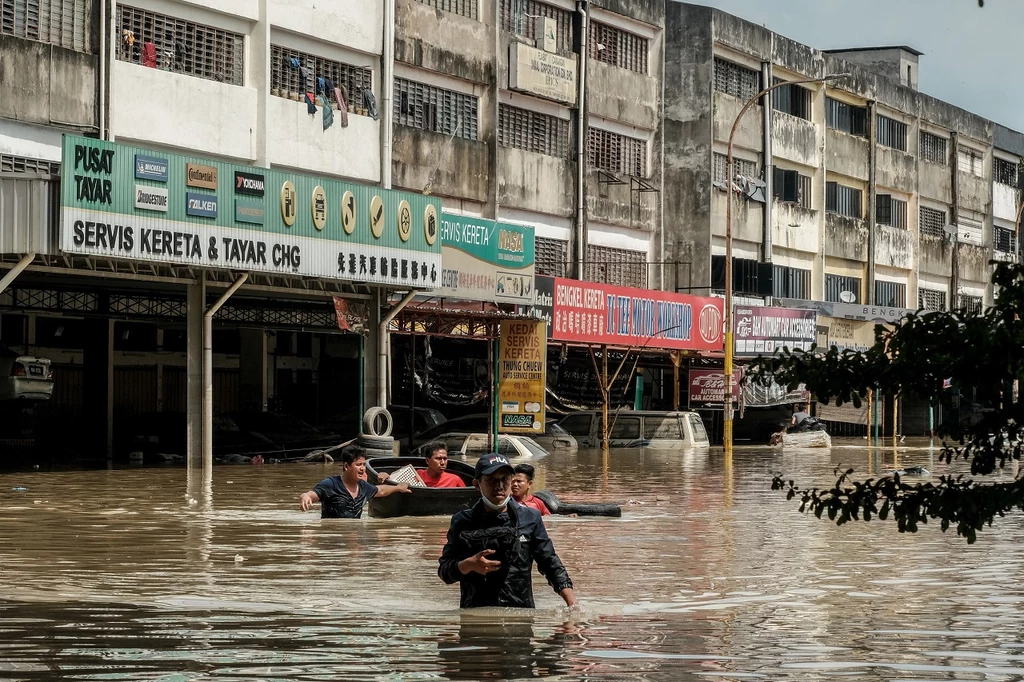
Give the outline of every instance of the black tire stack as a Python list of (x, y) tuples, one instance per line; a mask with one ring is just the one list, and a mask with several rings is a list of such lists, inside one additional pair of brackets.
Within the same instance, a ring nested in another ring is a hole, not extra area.
[(373, 407), (365, 412), (362, 424), (362, 430), (356, 442), (366, 450), (367, 458), (382, 457), (391, 457), (395, 455), (394, 448), (394, 440), (391, 435), (393, 427), (393, 418), (385, 408)]

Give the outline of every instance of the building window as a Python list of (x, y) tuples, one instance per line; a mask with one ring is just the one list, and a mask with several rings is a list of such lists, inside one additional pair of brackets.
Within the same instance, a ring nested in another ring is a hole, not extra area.
[(944, 311), (946, 307), (946, 292), (937, 290), (920, 288), (918, 305), (919, 309), (930, 311)]
[(473, 96), (401, 78), (395, 78), (393, 107), (396, 124), (473, 140), (478, 139), (478, 99)]
[(714, 57), (714, 90), (731, 95), (745, 101), (757, 94), (760, 88), (760, 76), (759, 72), (720, 58)]
[(648, 39), (641, 36), (593, 20), (590, 24), (589, 49), (589, 55), (594, 59), (638, 73), (647, 74), (648, 70)]
[(58, 46), (80, 52), (86, 52), (87, 47), (86, 24), (87, 19), (86, 4), (83, 0), (0, 0), (0, 34), (8, 35)]
[(1016, 253), (1016, 236), (1013, 230), (997, 226), (993, 227), (993, 246), (996, 252), (1011, 253)]
[(886, 194), (876, 194), (876, 224), (889, 226), (902, 229), (907, 229), (907, 202), (894, 198), (890, 195)]
[(921, 131), (919, 137), (919, 154), (922, 159), (934, 163), (944, 165), (948, 165), (948, 160), (947, 139), (931, 133)]
[(876, 115), (877, 127), (876, 136), (878, 144), (903, 151), (907, 151), (907, 145), (908, 129), (907, 124), (882, 115)]
[(854, 106), (841, 101), (826, 97), (825, 113), (827, 126), (831, 129), (862, 137), (867, 137), (868, 129), (867, 108)]
[(586, 245), (586, 279), (590, 281), (640, 288), (646, 288), (647, 252), (591, 245)]
[(500, 28), (505, 31), (531, 39), (537, 40), (536, 30), (537, 20), (542, 17), (554, 19), (556, 23), (556, 47), (559, 52), (573, 52), (573, 12), (556, 7), (537, 0), (500, 0), (499, 14)]
[(644, 140), (629, 137), (598, 128), (590, 127), (588, 131), (587, 150), (588, 163), (592, 168), (639, 177), (646, 177), (646, 158), (647, 146)]
[(958, 308), (964, 312), (969, 313), (981, 313), (983, 308), (983, 300), (981, 296), (977, 296), (962, 294), (958, 295)]
[(833, 213), (859, 219), (863, 218), (862, 205), (862, 190), (839, 184), (833, 181), (826, 182), (826, 212)]
[(569, 157), (570, 125), (569, 120), (504, 104), (499, 104), (498, 138), (500, 146), (516, 148), (565, 159)]
[[(733, 257), (732, 275), (733, 283), (733, 290), (738, 293), (760, 296), (772, 296), (773, 267), (772, 263), (762, 263), (756, 260)], [(711, 288), (717, 290), (725, 290), (725, 280), (726, 261), (725, 256), (712, 255), (711, 260)]]
[(777, 167), (773, 167), (772, 195), (781, 201), (795, 203), (806, 209), (811, 209), (811, 177), (799, 174), (796, 170), (787, 170)]
[(937, 210), (929, 207), (921, 206), (919, 210), (919, 231), (921, 235), (929, 235), (939, 237), (944, 237), (945, 233), (944, 228), (947, 224), (947, 215), (945, 211)]
[(995, 156), (993, 163), (993, 169), (994, 181), (1000, 184), (1007, 185), (1016, 188), (1020, 187), (1018, 168), (1018, 164)]
[(779, 298), (810, 299), (810, 285), (811, 271), (784, 266), (773, 265), (773, 296)]
[[(713, 155), (713, 182), (723, 185), (727, 185), (727, 155), (715, 152)], [(757, 166), (755, 162), (734, 157), (733, 164), (734, 177), (739, 176), (750, 178), (758, 178)]]
[(557, 239), (541, 237), (535, 237), (535, 268), (537, 274), (563, 278), (566, 274), (566, 266), (568, 242)]
[[(791, 84), (778, 87), (771, 92), (772, 109), (806, 120), (811, 120), (811, 91), (798, 85)], [(782, 83), (781, 79), (775, 78), (774, 84)]]
[(853, 277), (828, 274), (825, 275), (825, 300), (829, 302), (860, 303), (861, 279)]
[[(289, 49), (276, 45), (271, 45), (271, 94), (285, 98), (300, 100), (306, 92), (316, 92), (313, 78), (322, 77), (330, 80), (341, 88), (350, 114), (364, 111), (362, 107), (364, 90), (372, 90), (372, 69), (368, 67), (358, 67)], [(291, 66), (291, 59), (297, 59), (308, 72), (308, 77), (304, 79), (299, 69)]]
[[(244, 38), (240, 34), (153, 12), (118, 4), (116, 25), (120, 33), (118, 59), (160, 69), (187, 74), (195, 77), (238, 85), (243, 85), (243, 70)], [(128, 34), (132, 40), (125, 40)]]
[(960, 145), (958, 148), (958, 170), (964, 173), (973, 175), (977, 177), (984, 177), (983, 162), (983, 153), (970, 147)]
[(875, 281), (875, 304), (880, 306), (906, 308), (906, 284), (900, 283), (881, 281)]
[(6, 173), (25, 174), (38, 174), (56, 176), (60, 176), (60, 162), (39, 160), (4, 154), (0, 154), (0, 172)]
[(478, 0), (417, 0), (422, 3), (432, 7), (476, 20), (478, 17)]

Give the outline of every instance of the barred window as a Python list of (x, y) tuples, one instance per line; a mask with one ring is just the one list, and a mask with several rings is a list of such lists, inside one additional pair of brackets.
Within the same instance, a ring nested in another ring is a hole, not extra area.
[(499, 104), (498, 138), (500, 146), (516, 148), (565, 159), (569, 157), (570, 141), (570, 122), (565, 119), (505, 104)]
[[(774, 110), (807, 120), (811, 119), (811, 91), (798, 85), (790, 84), (775, 88), (771, 94), (772, 106)], [(783, 81), (776, 77), (773, 83), (778, 84)]]
[[(118, 4), (116, 24), (119, 32), (118, 59), (164, 70), (179, 72), (193, 76), (238, 85), (243, 85), (244, 39), (240, 34), (145, 10)], [(147, 49), (152, 44), (152, 51)]]
[(826, 96), (826, 105), (825, 110), (827, 127), (836, 130), (865, 138), (868, 134), (868, 127), (867, 108), (854, 106)]
[(993, 168), (994, 181), (1000, 184), (1007, 185), (1015, 188), (1020, 186), (1018, 171), (1018, 165), (1019, 164), (996, 157), (994, 157)]
[(825, 274), (825, 301), (832, 302), (860, 303), (861, 287), (861, 279), (853, 277), (830, 274)]
[(590, 127), (588, 131), (587, 150), (588, 163), (592, 168), (639, 177), (647, 177), (647, 145), (645, 141), (598, 128)]
[(1016, 252), (1016, 236), (1013, 230), (997, 226), (993, 227), (993, 246), (996, 251), (1012, 254)]
[(597, 60), (632, 71), (644, 74), (648, 73), (648, 39), (643, 37), (597, 21), (592, 21), (590, 25), (589, 48), (589, 55)]
[(394, 115), (397, 124), (415, 128), (474, 140), (478, 139), (478, 99), (473, 96), (401, 78), (395, 78), (394, 93)]
[(937, 210), (929, 207), (921, 206), (919, 210), (919, 234), (940, 237), (946, 236), (943, 228), (947, 225), (947, 215), (945, 211)]
[(811, 271), (779, 265), (773, 265), (773, 296), (783, 298), (810, 299), (811, 295)]
[(478, 0), (418, 0), (419, 2), (438, 9), (467, 17), (474, 20), (478, 19)]
[[(719, 183), (723, 185), (727, 185), (727, 154), (713, 153), (713, 182)], [(733, 157), (733, 166), (734, 176), (741, 176), (749, 178), (755, 178), (759, 177), (756, 163), (752, 161)]]
[(946, 292), (938, 290), (919, 288), (919, 295), (918, 308), (930, 311), (943, 311), (946, 307)]
[[(332, 81), (342, 89), (349, 113), (357, 113), (362, 111), (362, 93), (364, 89), (372, 90), (372, 69), (368, 67), (359, 67), (304, 53), (277, 45), (271, 45), (271, 62), (270, 69), (271, 95), (300, 101), (305, 92), (315, 92), (314, 78), (323, 77)], [(308, 70), (308, 77), (304, 80), (299, 69), (291, 66), (289, 61), (293, 58), (298, 59), (300, 64)]]
[(586, 279), (590, 281), (640, 288), (646, 288), (647, 256), (646, 252), (591, 245), (586, 246)]
[(574, 36), (573, 31), (573, 12), (559, 8), (537, 0), (500, 0), (499, 14), (500, 28), (505, 31), (532, 39), (537, 39), (536, 26), (538, 18), (543, 17), (554, 19), (556, 23), (556, 49), (561, 52), (572, 52)]
[(931, 162), (943, 165), (948, 165), (948, 160), (947, 139), (931, 133), (921, 131), (919, 137), (919, 151), (921, 159)]
[(876, 194), (876, 214), (875, 218), (876, 224), (890, 226), (902, 229), (907, 229), (907, 202), (902, 200), (897, 199), (887, 194)]
[(566, 267), (568, 242), (557, 239), (541, 237), (535, 237), (535, 266), (537, 274), (563, 278), (566, 274)]
[(715, 56), (714, 61), (714, 89), (744, 100), (748, 100), (758, 93), (760, 87), (760, 72), (747, 68)]
[(862, 193), (860, 189), (853, 188), (831, 181), (826, 183), (826, 211), (858, 219), (863, 219), (862, 202)]
[(0, 154), (0, 172), (22, 174), (39, 174), (55, 176), (59, 176), (60, 172), (60, 162), (40, 160), (17, 156), (12, 155)]
[(883, 281), (875, 281), (875, 304), (881, 306), (904, 308), (906, 307), (906, 284)]
[(878, 144), (903, 151), (907, 151), (907, 146), (908, 128), (907, 124), (879, 114), (876, 116), (877, 126), (876, 136)]
[(806, 209), (811, 209), (811, 199), (812, 193), (810, 177), (801, 174), (794, 170), (786, 170), (775, 166), (773, 172), (772, 195), (783, 202), (795, 203)]
[(977, 296), (962, 294), (958, 294), (958, 309), (968, 313), (981, 313), (983, 308), (983, 300), (981, 296)]
[(964, 173), (973, 175), (977, 177), (984, 177), (983, 162), (983, 153), (970, 147), (960, 145), (958, 148), (958, 170)]
[(86, 33), (87, 15), (85, 0), (0, 0), (0, 34), (9, 35), (54, 45), (80, 52), (85, 52), (87, 48), (87, 37)]

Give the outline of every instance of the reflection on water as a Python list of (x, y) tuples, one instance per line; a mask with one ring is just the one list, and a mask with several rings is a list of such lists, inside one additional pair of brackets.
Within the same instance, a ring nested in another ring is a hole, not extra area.
[(898, 467), (926, 466), (935, 477), (951, 471), (929, 449), (867, 449), (859, 445), (823, 451), (780, 452), (740, 448), (728, 462), (721, 453), (629, 450), (556, 455), (535, 462), (543, 483), (567, 501), (618, 501), (625, 505), (622, 519), (553, 517), (547, 525), (586, 609), (571, 618), (539, 575), (535, 580), (538, 608), (532, 612), (502, 610), (458, 611), (458, 586), (444, 586), (435, 574), (447, 518), (326, 520), (297, 511), (297, 495), (337, 469), (333, 464), (220, 467), (209, 481), (178, 468), (0, 474), (0, 680), (164, 680), (503, 679), (526, 678), (678, 680), (683, 679), (956, 679), (1017, 680), (1024, 678), (1024, 587), (1024, 522), (1019, 514), (1000, 521), (973, 546), (931, 524), (916, 535), (899, 535), (891, 522), (836, 526), (798, 513), (769, 483), (778, 471), (804, 484), (831, 484), (837, 465), (874, 477)]

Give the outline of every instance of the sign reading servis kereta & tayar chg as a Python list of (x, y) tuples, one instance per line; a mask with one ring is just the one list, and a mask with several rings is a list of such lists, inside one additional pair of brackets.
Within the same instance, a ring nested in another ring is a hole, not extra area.
[(441, 283), (440, 201), (436, 198), (296, 173), (252, 167), (67, 135), (63, 141), (60, 248), (64, 253), (123, 259), (375, 283), (429, 290)]

